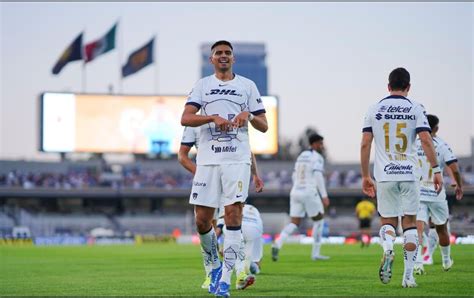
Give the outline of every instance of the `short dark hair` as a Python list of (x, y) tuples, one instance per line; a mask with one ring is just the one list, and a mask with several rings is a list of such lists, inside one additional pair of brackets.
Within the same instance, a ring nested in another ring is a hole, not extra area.
[(404, 68), (399, 67), (393, 70), (392, 71), (389, 75), (389, 85), (392, 90), (397, 91), (406, 90), (410, 83), (410, 75), (408, 71)]
[(225, 40), (220, 40), (216, 42), (211, 46), (211, 51), (216, 47), (220, 45), (224, 45), (229, 46), (233, 51), (233, 47), (231, 43)]
[(439, 123), (439, 118), (437, 116), (430, 114), (428, 114), (427, 117), (430, 127), (433, 130)]
[(320, 135), (316, 133), (312, 134), (311, 134), (308, 139), (310, 145), (316, 142), (324, 140), (324, 138)]

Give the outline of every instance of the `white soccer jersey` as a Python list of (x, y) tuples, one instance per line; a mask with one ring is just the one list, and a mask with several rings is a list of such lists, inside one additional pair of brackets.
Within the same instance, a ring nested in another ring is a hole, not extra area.
[(263, 225), (261, 217), (259, 211), (253, 206), (249, 204), (245, 204), (243, 208), (242, 225), (252, 225), (254, 226), (262, 232), (263, 232)]
[(181, 145), (185, 145), (191, 147), (195, 146), (197, 149), (199, 146), (199, 139), (200, 127), (185, 127), (183, 131), (183, 133), (181, 141)]
[[(435, 190), (433, 182), (433, 177), (432, 168), (424, 153), (423, 149), (421, 145), (421, 142), (418, 138), (416, 143), (417, 147), (417, 152), (419, 163), (421, 170), (420, 193), (420, 201), (444, 201), (446, 198), (446, 194), (444, 186), (439, 194)], [(445, 164), (448, 165), (452, 163), (458, 161), (447, 143), (438, 137), (434, 137), (433, 142), (437, 156), (438, 164), (442, 172)]]
[(304, 150), (298, 157), (295, 163), (293, 174), (292, 176), (293, 180), (293, 185), (290, 193), (296, 193), (315, 194), (318, 190), (316, 178), (314, 173), (319, 172), (324, 173), (324, 160), (323, 156), (314, 150)]
[(370, 107), (365, 117), (364, 121), (363, 132), (372, 132), (374, 137), (375, 147), (374, 178), (379, 182), (386, 181), (415, 181), (417, 175), (416, 171), (417, 161), (415, 141), (417, 133), (424, 131), (431, 131), (422, 105), (402, 96), (392, 95), (383, 99), (378, 103)]
[[(186, 104), (194, 105), (201, 110), (201, 115), (218, 115), (223, 118), (231, 120), (236, 116), (243, 111), (248, 111), (254, 115), (258, 115), (265, 112), (260, 95), (254, 82), (244, 77), (237, 75), (230, 81), (222, 81), (213, 75), (202, 78), (198, 81), (188, 97)], [(198, 165), (211, 165), (244, 163), (251, 164), (251, 159), (248, 132), (248, 126), (233, 129), (223, 133), (213, 122), (200, 126), (200, 146), (196, 160)]]

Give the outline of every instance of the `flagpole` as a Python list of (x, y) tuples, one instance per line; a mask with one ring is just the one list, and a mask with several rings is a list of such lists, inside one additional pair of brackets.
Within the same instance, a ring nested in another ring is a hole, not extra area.
[[(123, 93), (123, 80), (121, 64), (122, 62), (122, 52), (123, 42), (121, 26), (119, 25), (118, 28), (118, 44), (117, 48), (118, 58), (119, 74), (118, 93), (121, 94)], [(120, 17), (117, 22), (117, 24), (121, 24), (120, 23)]]
[(156, 54), (157, 50), (157, 36), (155, 33), (154, 40), (154, 45), (153, 49), (155, 53), (153, 53), (155, 57), (154, 60), (155, 67), (154, 68), (154, 91), (155, 95), (158, 95), (158, 89), (159, 91), (158, 84), (158, 60), (155, 54)]
[(86, 63), (84, 59), (82, 66), (82, 93), (86, 93)]
[[(81, 47), (83, 60), (82, 69), (82, 93), (86, 93), (86, 60), (85, 49), (85, 45), (83, 42), (84, 46), (82, 44)], [(87, 31), (86, 30), (86, 28), (84, 28), (83, 32)]]

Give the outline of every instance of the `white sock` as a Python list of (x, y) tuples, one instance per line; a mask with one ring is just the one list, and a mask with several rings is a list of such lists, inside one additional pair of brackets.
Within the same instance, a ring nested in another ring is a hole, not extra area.
[(423, 238), (421, 242), (420, 240), (420, 245), (421, 243), (423, 247), (428, 247), (428, 236), (425, 231), (424, 233), (423, 231), (422, 236)]
[(435, 228), (430, 228), (428, 236), (428, 253), (431, 259), (432, 257), (434, 252), (437, 246), (437, 244), (439, 240), (439, 238)]
[(318, 256), (320, 255), (320, 251), (322, 239), (322, 235), (324, 223), (323, 219), (315, 221), (314, 221), (313, 225), (312, 234), (314, 240), (312, 248), (312, 255), (313, 257)]
[(210, 261), (210, 258), (207, 258), (207, 255), (201, 247), (201, 253), (203, 257), (203, 265), (205, 270), (206, 276), (208, 276), (212, 269), (212, 265)]
[(384, 224), (380, 229), (379, 233), (381, 244), (383, 248), (384, 252), (391, 250), (393, 251), (393, 246), (395, 239), (395, 237), (387, 233), (391, 231), (394, 235), (396, 235), (394, 227), (388, 224)]
[(298, 226), (293, 223), (290, 223), (284, 227), (280, 234), (280, 238), (275, 241), (275, 246), (280, 250), (284, 242), (288, 237), (290, 235), (296, 231), (297, 227)]
[(417, 250), (416, 257), (416, 259), (415, 264), (420, 265), (424, 264), (423, 263), (422, 248), (424, 247), (421, 245), (420, 244)]
[(217, 247), (217, 240), (215, 232), (212, 226), (210, 231), (204, 234), (199, 234), (203, 258), (205, 267), (207, 263), (212, 268), (217, 268), (220, 266), (220, 262)]
[[(407, 279), (414, 279), (413, 274), (413, 270), (416, 258), (419, 243), (418, 242), (418, 236), (417, 231), (415, 228), (407, 230), (404, 233), (404, 268), (404, 278)], [(405, 248), (407, 244), (410, 244), (408, 243), (415, 244), (415, 250), (411, 251), (406, 250)]]
[(243, 271), (245, 271), (245, 261), (246, 257), (245, 250), (245, 243), (242, 234), (240, 245), (238, 256), (237, 260), (235, 264), (235, 269), (237, 276)]
[(240, 226), (235, 229), (231, 229), (229, 230), (227, 226), (224, 231), (225, 237), (223, 246), (224, 262), (222, 269), (222, 276), (220, 280), (229, 284), (230, 284), (232, 273), (234, 269), (235, 264), (239, 257), (241, 241), (241, 228)]
[(450, 245), (446, 246), (441, 246), (440, 244), (442, 259), (443, 263), (445, 263), (449, 261), (451, 257), (450, 256)]

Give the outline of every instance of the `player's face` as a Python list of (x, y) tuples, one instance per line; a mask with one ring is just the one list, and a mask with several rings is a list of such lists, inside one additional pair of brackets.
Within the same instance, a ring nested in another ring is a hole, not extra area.
[(214, 65), (215, 69), (220, 72), (225, 72), (231, 70), (232, 66), (235, 62), (232, 49), (229, 46), (225, 45), (220, 45), (214, 48), (210, 58), (210, 62)]
[(313, 147), (317, 152), (321, 154), (323, 153), (325, 148), (324, 149), (324, 145), (323, 141), (320, 141), (313, 143)]

